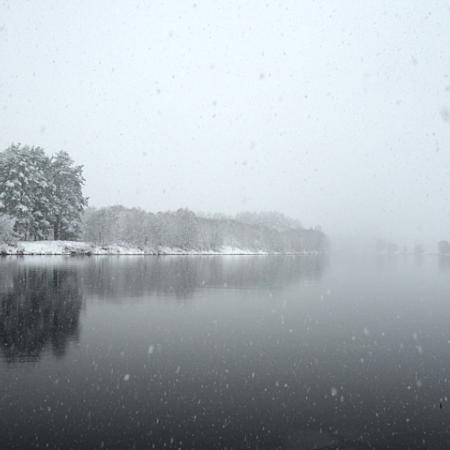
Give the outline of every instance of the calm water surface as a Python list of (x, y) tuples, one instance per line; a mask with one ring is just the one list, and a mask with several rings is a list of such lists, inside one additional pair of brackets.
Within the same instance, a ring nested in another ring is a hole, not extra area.
[(450, 449), (450, 279), (450, 262), (431, 256), (419, 259), (414, 257), (342, 259), (306, 256), (198, 257), (29, 257), (0, 259), (0, 448), (273, 449)]

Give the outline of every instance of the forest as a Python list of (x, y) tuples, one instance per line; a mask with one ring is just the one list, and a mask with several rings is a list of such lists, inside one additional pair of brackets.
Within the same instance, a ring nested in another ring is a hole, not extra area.
[(326, 235), (318, 228), (306, 228), (298, 221), (277, 212), (243, 212), (233, 215), (196, 213), (186, 208), (170, 211), (152, 213), (139, 208), (129, 208), (120, 205), (98, 208), (88, 207), (88, 200), (83, 193), (84, 179), (82, 166), (75, 163), (65, 151), (49, 157), (42, 148), (15, 144), (0, 153), (0, 242), (39, 240), (80, 240), (102, 245), (114, 243), (133, 246), (157, 252), (162, 248), (174, 248), (183, 250), (218, 251), (228, 248), (270, 252), (286, 252), (323, 251), (327, 244)]
[(180, 209), (174, 212), (159, 212), (155, 214), (141, 209), (114, 206), (99, 209), (89, 208), (85, 211), (83, 219), (83, 239), (95, 243), (126, 243), (140, 247), (156, 249), (163, 247), (179, 248), (184, 250), (217, 251), (225, 247), (259, 251), (287, 252), (320, 251), (326, 247), (326, 237), (320, 229), (306, 229), (283, 215), (275, 212), (259, 213), (242, 213), (230, 218), (223, 215), (210, 217), (197, 214), (187, 209)]

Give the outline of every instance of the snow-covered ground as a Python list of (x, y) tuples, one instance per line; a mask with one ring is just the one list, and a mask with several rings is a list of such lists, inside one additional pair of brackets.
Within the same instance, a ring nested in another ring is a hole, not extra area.
[(262, 255), (269, 254), (269, 252), (263, 251), (257, 251), (226, 246), (221, 247), (219, 250), (186, 250), (179, 248), (164, 247), (143, 249), (122, 244), (105, 245), (103, 246), (87, 242), (69, 241), (19, 241), (14, 245), (0, 244), (0, 254), (13, 255), (143, 255), (147, 254), (152, 255), (228, 255), (254, 255), (258, 254)]
[(77, 254), (84, 255), (94, 254), (98, 255), (103, 254), (141, 254), (145, 253), (141, 249), (118, 245), (98, 246), (94, 244), (86, 242), (70, 241), (20, 241), (13, 245), (0, 245), (0, 252), (4, 254), (18, 255), (68, 255)]

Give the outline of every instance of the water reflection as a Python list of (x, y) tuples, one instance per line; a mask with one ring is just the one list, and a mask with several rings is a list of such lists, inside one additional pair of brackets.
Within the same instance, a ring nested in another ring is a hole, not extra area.
[(69, 341), (78, 339), (79, 329), (79, 319), (83, 298), (78, 271), (64, 267), (46, 267), (38, 269), (24, 265), (14, 264), (2, 268), (0, 299), (0, 347), (6, 361), (11, 362), (37, 359), (46, 348), (50, 348), (54, 356), (63, 356)]
[[(233, 448), (286, 449), (409, 449), (450, 448), (448, 428), (448, 382), (450, 378), (450, 318), (448, 270), (440, 270), (437, 258), (426, 257), (422, 260), (401, 257), (393, 258), (332, 259), (326, 271), (324, 259), (313, 257), (230, 257), (0, 258), (0, 345), (0, 448), (186, 448), (229, 449)], [(78, 339), (77, 345), (66, 345), (72, 339)], [(23, 363), (33, 358), (33, 365)]]
[(110, 302), (117, 302), (130, 297), (143, 298), (148, 295), (169, 296), (180, 299), (190, 299), (197, 289), (209, 288), (234, 289), (259, 289), (267, 287), (279, 288), (299, 281), (316, 279), (321, 276), (325, 265), (324, 257), (298, 257), (294, 256), (240, 257), (172, 257), (62, 258), (57, 257), (29, 259), (18, 259), (6, 258), (1, 261), (0, 280), (0, 347), (6, 361), (11, 362), (37, 360), (47, 348), (56, 356), (64, 355), (68, 343), (79, 338), (79, 318), (85, 296), (105, 299)]
[(306, 257), (302, 256), (227, 256), (183, 257), (179, 256), (132, 258), (90, 258), (88, 263), (82, 266), (84, 285), (87, 293), (103, 297), (111, 300), (126, 297), (139, 297), (152, 294), (161, 295), (172, 295), (178, 298), (191, 298), (197, 289), (208, 288), (252, 289), (285, 287), (291, 283), (318, 279), (322, 274), (325, 267), (325, 257), (321, 256)]

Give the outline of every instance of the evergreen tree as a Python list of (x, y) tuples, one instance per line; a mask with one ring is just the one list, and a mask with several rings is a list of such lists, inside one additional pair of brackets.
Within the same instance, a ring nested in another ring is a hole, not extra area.
[(48, 239), (52, 230), (54, 239), (72, 239), (77, 237), (81, 230), (81, 214), (88, 201), (82, 194), (82, 187), (84, 180), (82, 173), (82, 166), (77, 166), (66, 152), (60, 152), (50, 159), (40, 147), (29, 147), (18, 144), (11, 146), (0, 154), (0, 214), (6, 214), (14, 219), (14, 229), (18, 237), (22, 239)]
[(41, 148), (16, 145), (11, 146), (0, 155), (0, 213), (7, 214), (15, 219), (15, 230), (22, 239), (41, 239), (47, 236), (50, 228), (49, 218), (50, 214), (52, 189), (48, 179), (50, 161)]
[(51, 173), (50, 178), (53, 190), (52, 201), (52, 212), (51, 219), (54, 239), (73, 239), (78, 237), (81, 231), (81, 215), (87, 203), (87, 198), (83, 196), (82, 187), (85, 181), (82, 174), (82, 166), (73, 164), (75, 163), (66, 152), (60, 150), (51, 160)]

